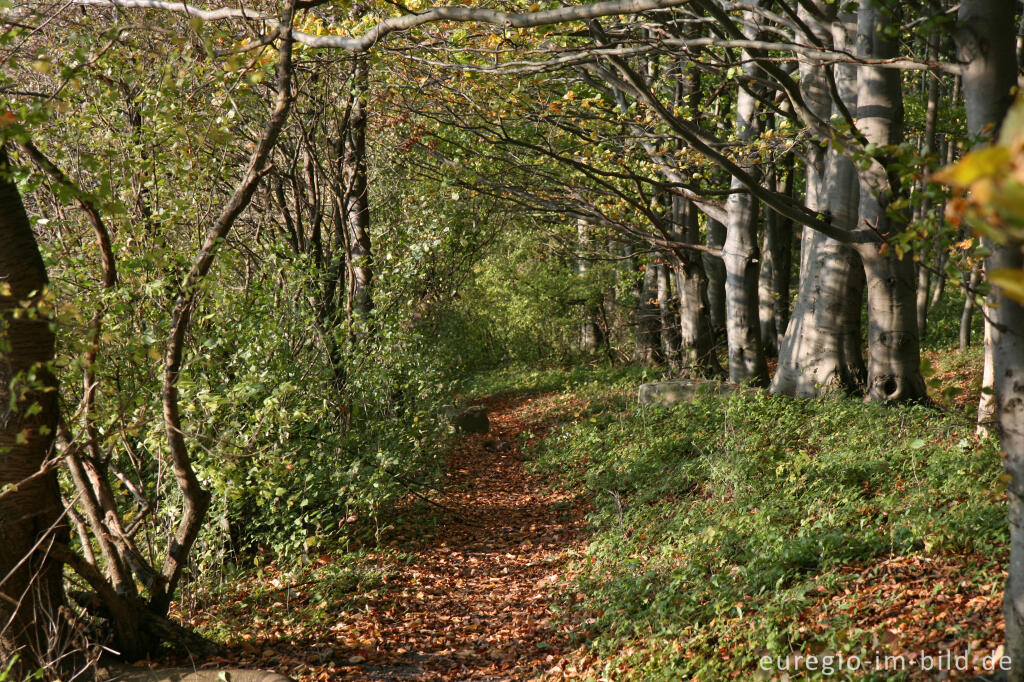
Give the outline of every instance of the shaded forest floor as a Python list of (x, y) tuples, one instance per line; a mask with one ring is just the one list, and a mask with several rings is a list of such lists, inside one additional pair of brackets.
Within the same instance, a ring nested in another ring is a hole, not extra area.
[(435, 506), (416, 505), (382, 543), (386, 549), (365, 553), (354, 567), (350, 558), (319, 557), (303, 570), (271, 565), (222, 592), (217, 601), (202, 605), (190, 623), (203, 631), (223, 634), (230, 643), (223, 658), (187, 662), (198, 667), (244, 667), (273, 669), (301, 680), (517, 680), (537, 678), (564, 665), (565, 637), (553, 623), (549, 603), (568, 554), (583, 547), (583, 505), (567, 492), (559, 492), (523, 468), (521, 445), (540, 437), (558, 417), (544, 396), (504, 396), (484, 401), (490, 412), (491, 433), (459, 436), (449, 457), (446, 491), (433, 495)]
[[(391, 516), (392, 525), (376, 548), (319, 556), (300, 566), (274, 562), (200, 595), (183, 609), (187, 623), (228, 645), (225, 658), (191, 661), (192, 666), (272, 668), (301, 680), (668, 680), (783, 679), (797, 656), (858, 656), (863, 670), (795, 671), (799, 679), (966, 679), (981, 671), (985, 655), (999, 655), (1003, 624), (1000, 609), (1006, 552), (1005, 500), (998, 449), (992, 440), (976, 438), (969, 408), (976, 400), (977, 354), (932, 353), (929, 360), (945, 385), (960, 387), (935, 406), (885, 408), (846, 398), (799, 402), (755, 393), (699, 400), (667, 410), (636, 407), (635, 386), (649, 376), (634, 368), (510, 369), (487, 375), (468, 388), (490, 409), (491, 433), (454, 438), (444, 491), (425, 491), (432, 504), (414, 498)], [(948, 670), (956, 661), (933, 661), (946, 654), (969, 657), (970, 671)], [(883, 668), (878, 656), (899, 658), (902, 668)], [(768, 671), (758, 669), (763, 656), (774, 657)]]

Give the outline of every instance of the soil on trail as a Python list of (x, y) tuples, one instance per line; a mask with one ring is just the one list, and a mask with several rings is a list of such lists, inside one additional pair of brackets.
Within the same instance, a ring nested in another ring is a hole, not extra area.
[[(546, 396), (514, 396), (487, 399), (491, 432), (458, 437), (448, 463), (448, 482), (443, 493), (431, 497), (447, 509), (432, 508), (439, 521), (433, 528), (416, 523), (392, 542), (409, 563), (385, 563), (387, 554), (381, 554), (382, 586), (371, 599), (348, 611), (330, 612), (322, 625), (296, 622), (287, 627), (267, 621), (263, 628), (252, 630), (222, 658), (192, 664), (273, 669), (301, 680), (530, 680), (558, 676), (568, 644), (550, 611), (567, 553), (582, 548), (584, 508), (568, 494), (550, 490), (544, 481), (524, 469), (519, 435), (528, 429), (534, 439), (547, 430), (551, 412)], [(276, 604), (290, 610), (302, 603), (301, 587)], [(210, 623), (219, 616), (216, 608), (202, 615)]]

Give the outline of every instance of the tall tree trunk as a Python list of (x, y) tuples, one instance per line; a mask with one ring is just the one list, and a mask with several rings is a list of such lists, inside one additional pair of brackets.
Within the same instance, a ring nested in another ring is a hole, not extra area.
[[(722, 258), (709, 254), (702, 254), (702, 260), (707, 279), (707, 288), (708, 310), (714, 338), (720, 338), (725, 332), (726, 321), (725, 288), (726, 275), (724, 263)], [(709, 218), (707, 224), (707, 232), (706, 243), (708, 247), (719, 249), (724, 248), (726, 233), (726, 227), (723, 223)]]
[(997, 417), (996, 404), (994, 392), (994, 362), (991, 324), (986, 320), (984, 327), (984, 356), (982, 381), (977, 413), (977, 425), (976, 432), (978, 436), (984, 437), (991, 433), (994, 422)]
[[(715, 354), (711, 309), (709, 302), (709, 280), (705, 269), (707, 261), (691, 250), (684, 250), (674, 252), (675, 283), (679, 305), (679, 366), (681, 375), (697, 377), (720, 376), (722, 371)], [(673, 209), (676, 224), (683, 226), (681, 239), (689, 243), (698, 243), (700, 230), (698, 214), (695, 206), (681, 197), (673, 197)], [(720, 259), (714, 259), (717, 267), (725, 271)], [(725, 227), (717, 223), (723, 233)], [(724, 296), (720, 300), (724, 308)], [(724, 286), (724, 279), (719, 282)]]
[[(926, 73), (924, 77), (928, 79), (925, 130), (921, 152), (926, 158), (934, 156), (938, 114), (939, 86), (940, 80), (937, 74)], [(917, 277), (918, 281), (916, 302), (918, 325), (920, 337), (924, 339), (927, 328), (927, 316), (932, 300), (930, 296), (931, 279), (931, 270), (923, 258), (918, 263)], [(939, 36), (936, 32), (929, 37), (927, 54), (930, 61), (937, 58)], [(926, 219), (933, 209), (931, 202), (925, 199), (920, 208), (920, 216)], [(939, 261), (937, 271), (941, 273), (944, 265)], [(937, 280), (936, 287), (940, 286)]]
[[(731, 191), (726, 203), (728, 221), (723, 257), (726, 273), (726, 323), (729, 363), (729, 379), (736, 383), (763, 386), (768, 385), (768, 372), (761, 340), (758, 308), (759, 254), (757, 234), (759, 203), (738, 178), (732, 178)], [(757, 99), (746, 89), (756, 87), (751, 79), (756, 75), (756, 68), (750, 63), (744, 68), (745, 84), (740, 85), (737, 95), (737, 127), (741, 143), (752, 142), (759, 134)], [(742, 163), (745, 170), (756, 178), (759, 174), (758, 165), (749, 161)]]
[[(886, 241), (907, 227), (905, 217), (890, 212), (890, 206), (899, 189), (897, 176), (889, 174), (887, 167), (877, 159), (860, 172), (860, 221), (878, 238), (856, 245), (865, 269), (869, 317), (867, 398), (879, 401), (899, 401), (920, 399), (926, 396), (926, 387), (920, 371), (920, 344), (916, 312), (916, 282), (913, 259), (899, 257)], [(883, 146), (898, 144), (902, 137), (903, 106), (901, 88), (901, 75), (898, 71), (874, 66), (859, 66), (857, 124), (868, 143)], [(858, 18), (857, 56), (866, 59), (886, 59), (897, 55), (897, 41), (885, 33), (892, 24), (891, 10), (881, 8), (876, 0), (860, 3)]]
[(770, 220), (766, 220), (765, 233), (762, 242), (758, 290), (758, 313), (761, 344), (766, 357), (776, 357), (778, 353), (778, 329), (776, 325), (775, 306), (775, 291), (774, 282), (776, 275), (773, 254), (775, 236), (769, 228)]
[(970, 346), (974, 312), (976, 305), (976, 292), (982, 278), (982, 269), (981, 265), (975, 265), (969, 274), (965, 274), (963, 280), (965, 292), (965, 301), (962, 311), (959, 329), (959, 350), (964, 351)]
[(945, 270), (949, 255), (947, 251), (942, 251), (937, 257), (935, 263), (935, 268), (937, 272), (935, 279), (935, 284), (932, 289), (929, 307), (934, 308), (941, 300), (943, 295), (947, 277)]
[(868, 373), (864, 355), (864, 341), (862, 327), (862, 312), (865, 306), (865, 298), (866, 278), (864, 269), (854, 249), (848, 249), (854, 260), (847, 286), (847, 294), (844, 308), (843, 333), (843, 360), (846, 376), (852, 383), (854, 392), (863, 393), (866, 387)]
[(357, 327), (361, 332), (366, 330), (373, 307), (372, 284), (374, 276), (372, 250), (366, 157), (368, 59), (366, 55), (358, 54), (354, 56), (353, 91), (340, 161), (345, 193), (343, 208), (348, 230), (350, 268), (350, 303)]
[[(1024, 306), (1008, 297), (999, 287), (993, 287), (989, 297), (991, 327), (989, 331), (992, 353), (995, 398), (1002, 448), (1007, 454), (1005, 467), (1011, 478), (1008, 484), (1010, 539), (1010, 565), (1004, 600), (1004, 613), (1006, 620), (1006, 653), (1012, 661), (1008, 678), (1015, 682), (1024, 681)], [(1012, 100), (1012, 91), (1016, 83), (1016, 55), (1014, 49), (1014, 5), (1001, 0), (965, 0), (960, 7), (955, 35), (959, 59), (965, 64), (963, 79), (969, 133), (977, 136), (990, 126), (999, 127)], [(989, 243), (992, 254), (985, 263), (988, 273), (998, 269), (1024, 269), (1024, 243), (1011, 241), (1007, 243)]]
[(673, 365), (677, 363), (679, 355), (680, 327), (679, 315), (677, 311), (678, 297), (673, 299), (671, 280), (671, 270), (666, 263), (662, 262), (658, 264), (657, 298), (661, 317), (661, 345), (667, 362)]
[[(602, 341), (601, 330), (598, 319), (598, 306), (589, 302), (584, 302), (582, 309), (583, 318), (580, 325), (580, 349), (586, 353), (596, 353), (600, 348)], [(577, 242), (580, 253), (577, 257), (576, 262), (577, 275), (581, 280), (585, 280), (590, 269), (590, 264), (585, 255), (589, 248), (590, 242), (586, 221), (578, 220), (577, 225)]]
[[(763, 241), (761, 271), (759, 281), (759, 313), (762, 344), (767, 357), (777, 357), (790, 315), (790, 271), (792, 264), (792, 222), (772, 210), (765, 214), (765, 231)], [(769, 188), (787, 195), (791, 194), (792, 160), (790, 156), (788, 172), (780, 186), (775, 170), (770, 171)]]
[[(804, 397), (812, 397), (834, 390), (855, 391), (863, 363), (860, 356), (860, 305), (863, 288), (862, 267), (856, 254), (850, 247), (805, 227), (802, 237), (799, 288), (791, 318), (781, 345), (778, 366), (772, 385), (773, 393)], [(807, 165), (806, 205), (813, 210), (830, 213), (834, 224), (848, 230), (855, 226), (859, 201), (859, 185), (853, 162), (833, 148), (812, 155)], [(822, 64), (801, 59), (801, 85), (806, 101), (821, 118), (828, 118), (833, 108)], [(830, 32), (805, 13), (804, 17), (823, 43), (832, 42), (838, 50), (846, 49), (853, 30), (853, 16), (843, 15), (834, 22)], [(841, 65), (834, 74), (839, 94), (848, 110), (856, 106), (856, 68)], [(820, 3), (821, 14), (826, 17), (828, 6)]]
[(815, 397), (834, 390), (855, 391), (858, 385), (858, 367), (864, 367), (860, 355), (860, 293), (863, 289), (863, 277), (859, 260), (852, 250), (836, 241), (812, 231), (804, 246), (809, 255), (805, 263), (806, 272), (802, 277), (796, 305), (780, 350), (779, 363), (772, 385), (772, 393), (801, 397)]
[(683, 375), (698, 376), (717, 376), (721, 371), (714, 353), (714, 347), (710, 321), (707, 291), (707, 282), (700, 259), (693, 258), (678, 261), (676, 269), (676, 284), (680, 306), (680, 367)]
[[(49, 555), (55, 542), (64, 542), (66, 534), (52, 448), (58, 420), (56, 380), (48, 368), (54, 357), (55, 337), (51, 325), (52, 304), (46, 300), (47, 274), (16, 185), (11, 177), (6, 147), (0, 147), (0, 266), (0, 544), (0, 669), (17, 655), (12, 679), (26, 679), (38, 669), (53, 663), (46, 657), (59, 645), (50, 639), (60, 632), (61, 608), (64, 604), (61, 563)], [(33, 314), (12, 314), (28, 301)]]
[(663, 359), (660, 343), (661, 337), (660, 332), (661, 320), (657, 297), (659, 264), (651, 259), (644, 268), (644, 273), (638, 292), (639, 296), (635, 312), (635, 341), (634, 362), (645, 365), (653, 365), (661, 363)]
[[(767, 223), (767, 229), (773, 236), (771, 243), (772, 258), (774, 274), (773, 281), (776, 337), (775, 348), (779, 348), (788, 325), (791, 312), (791, 280), (793, 249), (793, 221), (773, 211)], [(793, 197), (794, 173), (794, 159), (790, 153), (783, 163), (784, 180), (779, 188), (780, 192), (789, 197)]]
[(918, 327), (921, 338), (925, 337), (927, 326), (927, 316), (930, 300), (931, 274), (928, 266), (924, 261), (919, 261), (916, 265), (916, 303), (915, 303), (917, 322)]

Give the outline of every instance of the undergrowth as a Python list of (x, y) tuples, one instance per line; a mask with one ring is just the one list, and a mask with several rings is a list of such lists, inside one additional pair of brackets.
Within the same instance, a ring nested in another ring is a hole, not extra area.
[[(496, 390), (553, 388), (589, 402), (583, 420), (562, 425), (529, 451), (535, 469), (587, 494), (593, 502), (593, 538), (586, 552), (575, 559), (564, 588), (563, 615), (584, 649), (603, 661), (594, 676), (655, 680), (753, 678), (762, 656), (782, 657), (826, 651), (866, 657), (912, 645), (936, 650), (960, 642), (995, 642), (991, 624), (973, 629), (938, 617), (911, 627), (888, 646), (878, 618), (885, 604), (842, 602), (853, 581), (872, 581), (885, 561), (936, 569), (940, 565), (954, 565), (957, 583), (934, 580), (935, 588), (965, 594), (997, 595), (1006, 558), (1007, 533), (998, 449), (992, 440), (979, 441), (964, 415), (923, 407), (884, 407), (852, 399), (794, 400), (753, 392), (701, 399), (671, 408), (640, 408), (635, 403), (636, 373), (599, 369), (525, 374), (508, 369), (478, 380), (476, 387)], [(912, 673), (887, 671), (877, 679), (891, 679)]]

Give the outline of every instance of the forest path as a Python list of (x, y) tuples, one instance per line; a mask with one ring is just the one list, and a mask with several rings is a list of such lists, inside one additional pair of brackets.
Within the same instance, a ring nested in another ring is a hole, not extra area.
[(505, 396), (483, 401), (489, 412), (490, 433), (459, 436), (448, 463), (448, 479), (444, 497), (436, 499), (460, 518), (444, 520), (413, 554), (416, 560), (388, 579), (388, 592), (378, 606), (383, 611), (371, 614), (381, 642), (404, 660), (381, 668), (366, 665), (349, 679), (365, 680), (535, 680), (559, 664), (566, 643), (551, 619), (552, 588), (570, 551), (583, 548), (583, 510), (568, 494), (552, 490), (524, 467), (519, 436), (527, 431), (532, 441), (551, 428), (543, 419), (551, 417), (549, 396)]
[(492, 397), (481, 402), (489, 411), (490, 433), (457, 436), (447, 462), (447, 484), (443, 491), (429, 493), (436, 506), (411, 506), (384, 542), (387, 549), (367, 553), (379, 577), (369, 590), (360, 582), (346, 589), (353, 595), (330, 602), (319, 611), (311, 611), (310, 594), (317, 589), (329, 589), (336, 580), (323, 578), (345, 567), (328, 555), (315, 560), (314, 580), (299, 580), (297, 588), (276, 586), (294, 582), (296, 577), (274, 564), (264, 569), (259, 585), (240, 583), (235, 587), (239, 594), (278, 593), (259, 606), (252, 599), (208, 604), (197, 609), (203, 622), (220, 622), (234, 642), (220, 659), (190, 662), (201, 667), (240, 667), (273, 669), (303, 682), (420, 680), (427, 681), (483, 680), (502, 681), (561, 678), (569, 643), (551, 615), (559, 581), (569, 554), (584, 547), (584, 505), (571, 494), (552, 489), (543, 478), (525, 470), (521, 442), (541, 438), (557, 422), (576, 418), (580, 406), (557, 396), (536, 394)]

